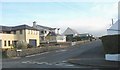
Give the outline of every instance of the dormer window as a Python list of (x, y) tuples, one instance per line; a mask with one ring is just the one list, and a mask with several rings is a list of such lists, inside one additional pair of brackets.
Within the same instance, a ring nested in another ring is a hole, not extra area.
[(47, 31), (44, 32), (47, 33)]
[(42, 34), (44, 34), (44, 31), (41, 31)]

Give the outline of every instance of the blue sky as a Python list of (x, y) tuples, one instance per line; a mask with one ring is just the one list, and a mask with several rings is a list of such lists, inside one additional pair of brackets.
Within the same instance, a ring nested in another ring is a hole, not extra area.
[(0, 25), (12, 26), (24, 24), (27, 24), (31, 26), (33, 21), (37, 21), (38, 23), (36, 24), (47, 26), (53, 27), (57, 27), (61, 28), (61, 32), (62, 32), (68, 27), (70, 27), (76, 30), (80, 33), (90, 33), (95, 35), (98, 36), (106, 34), (106, 29), (110, 26), (111, 22), (111, 20), (113, 17), (116, 21), (118, 13), (117, 8), (117, 2), (96, 2), (98, 3), (90, 2), (2, 2), (0, 8), (2, 5), (2, 25), (0, 22)]

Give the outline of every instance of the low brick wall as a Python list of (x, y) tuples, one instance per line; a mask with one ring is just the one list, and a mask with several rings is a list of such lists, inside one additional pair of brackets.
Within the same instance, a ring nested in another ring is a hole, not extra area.
[(54, 46), (50, 47), (40, 47), (34, 48), (22, 49), (22, 51), (21, 52), (17, 52), (17, 51), (13, 49), (8, 49), (6, 52), (4, 49), (3, 54), (4, 55), (6, 55), (8, 57), (14, 57), (18, 56), (23, 57), (29, 55), (40, 53), (48, 51), (56, 50), (62, 48), (69, 47), (67, 46)]
[[(40, 53), (44, 52), (49, 51), (60, 49), (70, 47), (71, 46), (72, 47), (70, 42), (68, 43), (63, 43), (62, 45), (52, 46), (46, 47), (48, 46), (44, 47), (30, 48), (26, 49), (22, 49), (22, 51), (20, 52), (15, 51), (17, 50), (11, 49), (6, 50), (8, 51), (4, 50), (1, 52), (5, 52), (2, 54), (5, 55), (8, 57), (14, 57), (18, 56), (23, 57), (29, 55)], [(76, 42), (75, 46), (76, 45), (78, 45), (83, 44), (89, 42), (88, 40), (84, 41), (80, 41)], [(74, 46), (74, 45), (73, 44), (73, 46)]]

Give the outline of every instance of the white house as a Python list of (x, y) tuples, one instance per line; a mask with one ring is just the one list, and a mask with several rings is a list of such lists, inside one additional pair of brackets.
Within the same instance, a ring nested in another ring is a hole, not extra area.
[(75, 30), (68, 27), (63, 33), (63, 35), (71, 35), (76, 36), (80, 34)]
[(58, 43), (65, 42), (66, 42), (66, 36), (54, 33), (55, 32), (49, 32), (49, 33), (46, 37), (46, 39), (50, 42)]
[(42, 43), (49, 42), (47, 41), (52, 42), (66, 42), (66, 36), (62, 35), (59, 34), (59, 32), (60, 28), (53, 28), (39, 25), (37, 25), (35, 21), (33, 23), (33, 27), (38, 29), (40, 32), (39, 36), (40, 34), (40, 42)]
[(63, 33), (63, 35), (67, 36), (66, 37), (66, 41), (73, 41), (73, 37), (80, 35), (79, 34), (77, 31), (68, 27)]
[[(110, 35), (116, 35), (120, 34), (120, 19), (117, 20), (119, 21), (117, 21), (108, 29), (107, 30), (107, 34)], [(105, 58), (106, 60), (115, 61), (120, 61), (120, 54), (105, 54)], [(119, 45), (118, 47), (120, 47)]]
[(107, 34), (109, 35), (120, 34), (120, 19), (113, 24), (112, 25), (108, 30), (107, 28)]

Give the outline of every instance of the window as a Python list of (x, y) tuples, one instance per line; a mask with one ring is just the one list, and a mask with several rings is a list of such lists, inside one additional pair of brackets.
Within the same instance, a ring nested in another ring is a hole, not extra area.
[(47, 31), (44, 32), (47, 33)]
[(42, 35), (44, 32), (45, 31), (41, 31)]
[(44, 36), (43, 37), (42, 35), (41, 40), (44, 40)]
[(12, 45), (16, 46), (17, 45), (17, 41), (12, 41)]
[(10, 41), (8, 41), (8, 46), (10, 46)]
[(20, 30), (20, 34), (22, 34), (22, 30)]
[(16, 31), (13, 31), (14, 34), (16, 34)]
[(6, 46), (6, 41), (4, 41), (4, 46)]

